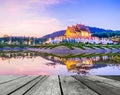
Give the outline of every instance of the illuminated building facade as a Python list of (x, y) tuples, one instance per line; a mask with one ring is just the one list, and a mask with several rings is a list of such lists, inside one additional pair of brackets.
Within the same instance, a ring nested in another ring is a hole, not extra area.
[(74, 26), (74, 25), (70, 27), (71, 26), (68, 26), (64, 35), (63, 36), (59, 36), (52, 39), (50, 37), (45, 43), (55, 44), (59, 44), (60, 42), (75, 43), (84, 43), (99, 44), (113, 44), (113, 41), (108, 39), (102, 39), (104, 38), (101, 39), (97, 37), (92, 37), (92, 35), (88, 27), (85, 26), (81, 24), (77, 24), (77, 25)]
[(81, 24), (77, 24), (76, 26), (69, 27), (68, 25), (68, 29), (67, 27), (65, 35), (67, 38), (91, 38), (91, 34), (89, 28), (88, 28), (85, 26)]

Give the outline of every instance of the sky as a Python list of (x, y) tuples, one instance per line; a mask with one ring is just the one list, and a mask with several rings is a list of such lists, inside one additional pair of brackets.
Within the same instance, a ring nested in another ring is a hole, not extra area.
[(0, 36), (8, 35), (9, 36), (24, 36), (37, 37), (41, 37), (47, 34), (53, 33), (53, 32), (65, 29), (69, 26), (77, 24), (83, 24), (89, 26), (97, 27), (106, 29), (119, 30), (120, 30), (120, 0), (0, 0)]

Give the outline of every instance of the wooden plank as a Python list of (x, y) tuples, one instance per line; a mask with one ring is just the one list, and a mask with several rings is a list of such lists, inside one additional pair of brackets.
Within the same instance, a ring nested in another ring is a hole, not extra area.
[(115, 80), (120, 81), (120, 76), (102, 76), (100, 77), (105, 77), (106, 78)]
[(30, 90), (31, 92), (31, 89), (35, 87), (38, 83), (39, 82), (43, 79), (45, 78), (45, 76), (41, 76), (35, 79), (36, 80), (31, 81), (25, 85), (24, 85), (21, 87), (17, 89), (14, 89), (16, 90), (8, 94), (11, 95), (23, 95), (29, 91)]
[(26, 95), (31, 95), (35, 94), (35, 91), (36, 93), (41, 85), (42, 83), (43, 85), (45, 80), (46, 82), (46, 79), (50, 76), (46, 76), (40, 80), (37, 84), (28, 91), (25, 93), (23, 94)]
[(98, 94), (90, 89), (79, 81), (73, 78), (74, 77), (66, 76), (61, 76), (60, 79), (63, 92), (63, 95), (98, 95)]
[(96, 76), (85, 76), (85, 78), (91, 80), (95, 82), (97, 81), (103, 83), (107, 85), (107, 84), (111, 86), (113, 86), (117, 88), (120, 88), (120, 81), (115, 80), (102, 77)]
[(7, 83), (7, 82), (15, 80), (26, 76), (15, 76), (9, 75), (7, 76), (0, 76), (0, 84)]
[(120, 88), (119, 85), (120, 87), (119, 81), (108, 79), (96, 76), (73, 76), (73, 77), (81, 82), (96, 92), (101, 95), (120, 95)]
[(24, 95), (61, 95), (59, 84), (58, 76), (49, 76), (46, 80), (42, 81), (40, 81), (36, 87), (32, 89)]
[(6, 95), (18, 88), (32, 80), (36, 78), (38, 76), (26, 76), (28, 77), (21, 78), (17, 80), (16, 80), (3, 84), (0, 85), (0, 95)]

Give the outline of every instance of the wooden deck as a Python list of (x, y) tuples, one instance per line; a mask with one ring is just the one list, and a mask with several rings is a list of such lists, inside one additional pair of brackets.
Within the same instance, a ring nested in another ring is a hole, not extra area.
[(114, 78), (115, 77), (111, 77), (89, 76), (0, 76), (0, 95), (120, 95), (120, 80), (119, 82), (120, 77)]

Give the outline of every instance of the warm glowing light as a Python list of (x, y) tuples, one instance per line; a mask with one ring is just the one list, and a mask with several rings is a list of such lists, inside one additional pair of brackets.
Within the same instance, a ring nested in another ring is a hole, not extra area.
[(91, 66), (93, 63), (92, 59), (86, 59), (84, 60), (67, 60), (63, 63), (65, 63), (68, 70), (76, 69), (76, 67), (82, 68), (86, 68), (89, 67), (87, 68), (91, 67)]
[(85, 26), (80, 24), (81, 25), (77, 24), (76, 26), (68, 27), (66, 30), (65, 36), (69, 38), (90, 38), (91, 36), (90, 30)]

